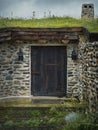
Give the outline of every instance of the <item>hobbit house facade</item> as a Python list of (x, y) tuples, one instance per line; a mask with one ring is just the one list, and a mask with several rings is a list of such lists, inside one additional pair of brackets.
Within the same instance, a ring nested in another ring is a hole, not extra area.
[(41, 97), (64, 97), (68, 98), (73, 97), (77, 98), (80, 100), (86, 100), (89, 104), (89, 111), (92, 105), (95, 112), (95, 107), (98, 101), (98, 41), (98, 34), (93, 33), (89, 33), (86, 29), (81, 27), (76, 27), (78, 28), (72, 27), (74, 28), (52, 28), (50, 29), (46, 28), (42, 29), (18, 28), (8, 28), (0, 29), (0, 100), (3, 100), (5, 98), (26, 97), (30, 98)]
[[(0, 89), (0, 97), (19, 96), (64, 96), (69, 95), (67, 96), (77, 95), (80, 88), (79, 87), (79, 75), (78, 52), (78, 46), (79, 38), (76, 31), (76, 34), (73, 33), (74, 28), (70, 34), (69, 30), (67, 34), (66, 31), (67, 29), (10, 29), (9, 31), (2, 33), (2, 37), (3, 37), (4, 34), (4, 42), (2, 38), (2, 39), (0, 46), (0, 69), (1, 73), (0, 84), (1, 84)], [(72, 55), (73, 50), (74, 51), (75, 51), (76, 56)], [(82, 29), (75, 29), (80, 31)]]

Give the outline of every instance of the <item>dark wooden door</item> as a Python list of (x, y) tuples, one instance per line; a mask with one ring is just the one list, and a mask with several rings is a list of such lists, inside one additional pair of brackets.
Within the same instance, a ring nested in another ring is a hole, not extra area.
[(31, 50), (31, 94), (37, 96), (64, 96), (66, 93), (66, 60), (66, 47), (32, 47)]

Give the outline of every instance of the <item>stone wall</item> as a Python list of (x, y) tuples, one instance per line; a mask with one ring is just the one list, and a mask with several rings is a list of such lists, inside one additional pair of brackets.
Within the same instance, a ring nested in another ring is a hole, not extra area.
[(80, 62), (82, 66), (81, 81), (83, 89), (83, 96), (84, 102), (85, 100), (88, 104), (88, 108), (89, 112), (96, 112), (96, 109), (98, 112), (97, 108), (98, 110), (97, 105), (98, 107), (97, 101), (98, 103), (98, 64), (97, 60), (98, 56), (98, 42), (95, 42), (91, 43), (87, 42), (86, 44), (82, 42), (80, 42), (80, 61), (82, 62)]
[[(0, 97), (17, 96), (31, 96), (31, 47), (33, 43), (22, 43), (18, 42), (18, 43), (7, 42), (5, 43), (0, 43)], [(68, 97), (73, 96), (77, 96), (81, 95), (81, 91), (82, 91), (79, 84), (79, 66), (78, 59), (74, 61), (73, 59), (72, 61), (71, 55), (74, 48), (78, 54), (78, 45), (77, 43), (75, 44), (67, 44), (67, 95)], [(20, 49), (22, 50), (23, 54), (23, 61), (19, 61), (18, 58), (18, 54)], [(55, 44), (55, 42), (53, 43), (52, 41), (52, 44)], [(62, 44), (60, 43), (59, 43), (57, 44)], [(35, 42), (34, 43), (35, 45)]]
[[(30, 66), (29, 62), (30, 50), (29, 52), (30, 48), (29, 49), (28, 45), (24, 44), (7, 43), (4, 43), (0, 44), (0, 74), (1, 72), (0, 77), (0, 97), (11, 96), (18, 96), (23, 95), (27, 96), (30, 95)], [(24, 59), (22, 63), (22, 61), (18, 61), (18, 53), (20, 48), (22, 48), (22, 50), (24, 54)]]
[[(82, 90), (80, 86), (80, 80), (79, 73), (80, 75), (79, 70), (79, 65), (78, 52), (79, 54), (78, 49), (79, 49), (77, 44), (73, 43), (75, 44), (69, 44), (67, 47), (67, 76), (68, 80), (66, 81), (68, 81), (67, 86), (67, 92), (68, 96), (75, 97), (80, 97), (78, 98), (82, 99)], [(75, 50), (77, 54), (77, 60), (72, 60), (72, 56), (71, 58), (72, 52), (74, 50)]]

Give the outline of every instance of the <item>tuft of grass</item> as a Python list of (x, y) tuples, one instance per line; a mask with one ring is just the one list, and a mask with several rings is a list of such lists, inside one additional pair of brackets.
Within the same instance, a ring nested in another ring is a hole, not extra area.
[(54, 28), (69, 27), (81, 27), (81, 26), (85, 27), (91, 32), (98, 32), (98, 18), (96, 19), (77, 19), (69, 17), (54, 17), (52, 18), (35, 19), (28, 19), (30, 20), (22, 19), (0, 19), (0, 28), (9, 27), (19, 27), (34, 28)]
[(97, 19), (93, 19), (83, 20), (83, 22), (82, 22), (84, 27), (85, 27), (91, 32), (98, 32), (98, 17)]

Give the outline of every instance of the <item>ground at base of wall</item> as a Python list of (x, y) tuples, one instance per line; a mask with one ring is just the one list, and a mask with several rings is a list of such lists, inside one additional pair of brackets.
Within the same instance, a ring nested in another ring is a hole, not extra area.
[(77, 99), (73, 98), (68, 98), (62, 97), (64, 98), (52, 97), (11, 97), (9, 98), (4, 98), (0, 99), (0, 107), (45, 107), (60, 106), (64, 106), (66, 108), (80, 108), (80, 109), (84, 107), (85, 107), (85, 103), (82, 101), (78, 101)]

